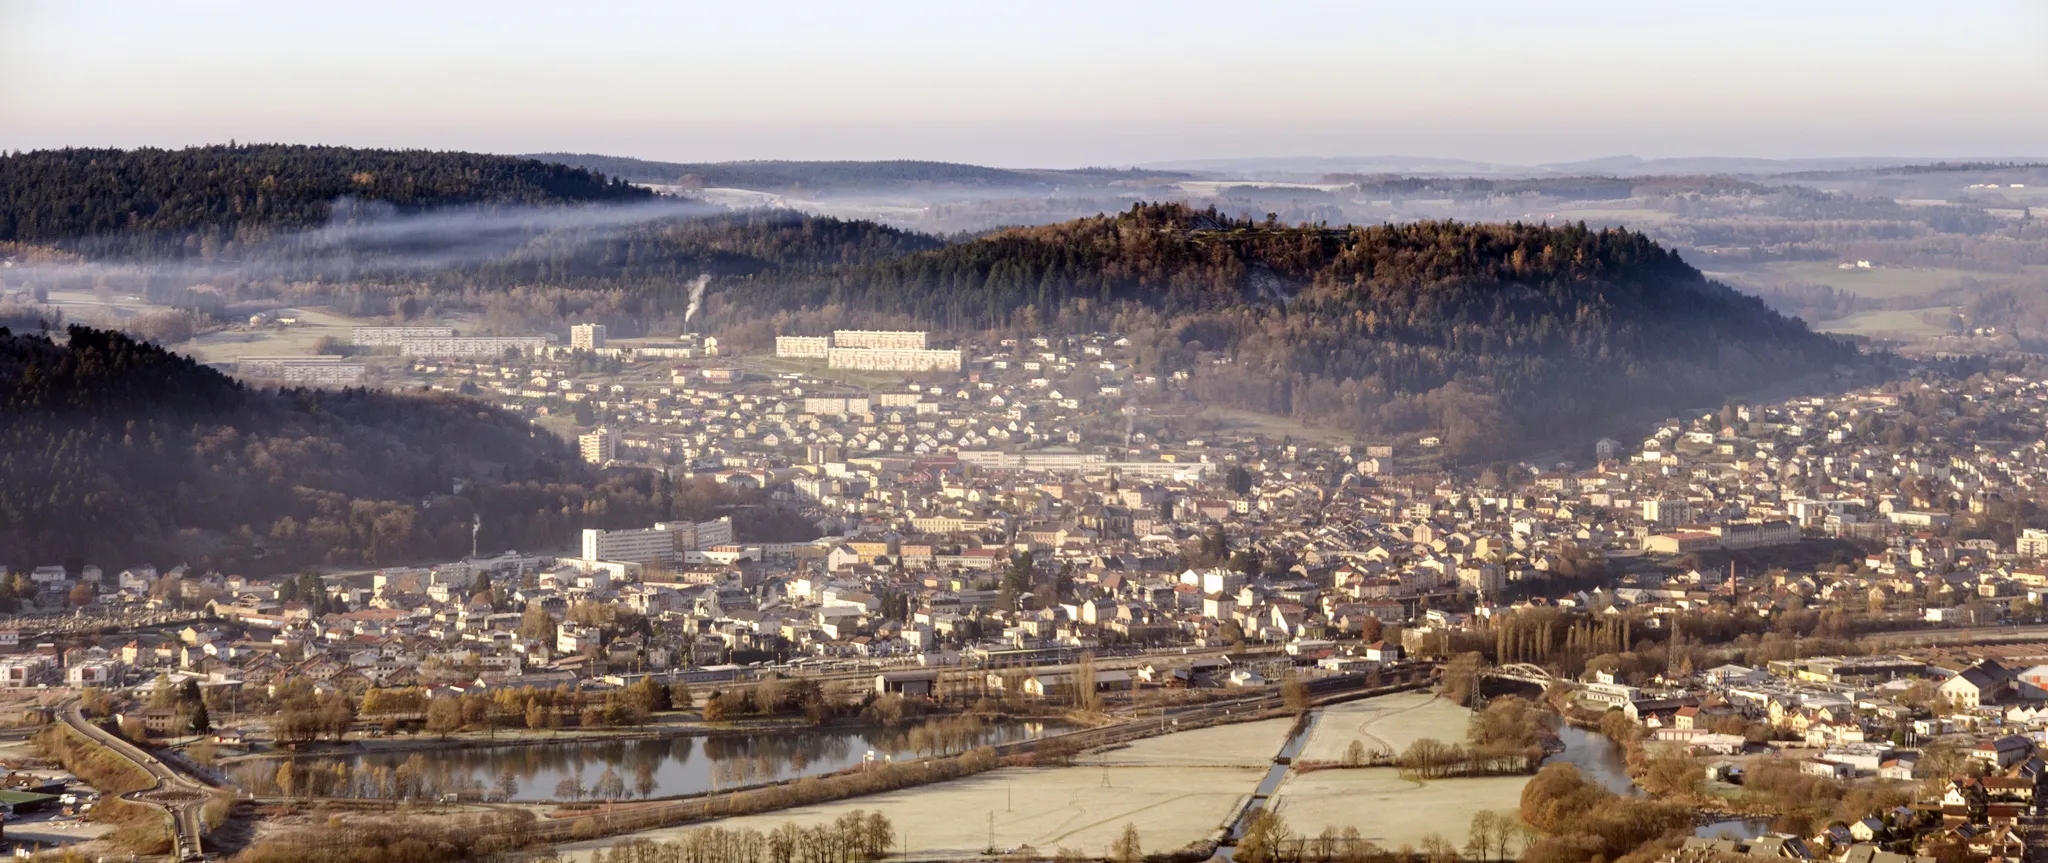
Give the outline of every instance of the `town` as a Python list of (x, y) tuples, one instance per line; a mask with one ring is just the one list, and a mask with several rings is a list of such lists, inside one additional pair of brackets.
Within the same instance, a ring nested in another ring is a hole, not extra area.
[[(577, 444), (592, 465), (756, 496), (716, 517), (582, 531), (576, 548), (507, 550), (358, 571), (224, 572), (91, 562), (10, 561), (0, 672), (26, 723), (72, 727), (195, 789), (181, 805), (225, 821), (233, 796), (531, 801), (693, 797), (856, 764), (719, 766), (706, 786), (666, 787), (652, 777), (529, 788), (428, 770), (308, 773), (280, 755), (434, 735), (692, 733), (745, 716), (861, 717), (891, 723), (954, 712), (1064, 721), (1079, 711), (1132, 735), (1190, 733), (1143, 718), (1182, 709), (1188, 726), (1310, 705), (1340, 692), (1402, 692), (1426, 684), (1451, 705), (1529, 699), (1619, 748), (1619, 780), (1719, 815), (1667, 855), (1685, 861), (1734, 855), (1846, 861), (2021, 860), (2040, 839), (2033, 806), (2048, 733), (2048, 522), (2032, 500), (2048, 482), (2047, 381), (2015, 373), (1930, 367), (1842, 394), (1729, 404), (1654, 423), (1641, 438), (1597, 440), (1583, 459), (1451, 469), (1434, 434), (1374, 442), (1236, 423), (1201, 410), (1176, 381), (1135, 373), (1130, 340), (1109, 333), (933, 348), (926, 333), (846, 331), (740, 348), (715, 336), (617, 342), (586, 324), (562, 348), (550, 337), (459, 337), (448, 327), (358, 328), (353, 358), (251, 366), (298, 384), (355, 383), (369, 364), (382, 379), (480, 395)], [(19, 772), (23, 782), (91, 805), (90, 773), (43, 747), (74, 774)], [(960, 746), (1055, 741), (1083, 730), (995, 725), (961, 737)], [(1412, 750), (1346, 755), (1417, 771)], [(27, 818), (57, 794), (0, 795)], [(908, 744), (881, 757), (909, 759), (948, 748)], [(180, 849), (211, 827), (177, 830)]]

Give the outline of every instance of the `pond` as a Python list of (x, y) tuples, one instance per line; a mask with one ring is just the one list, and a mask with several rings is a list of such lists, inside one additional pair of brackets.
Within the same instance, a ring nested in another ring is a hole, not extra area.
[(1697, 827), (1694, 832), (1695, 837), (1709, 839), (1750, 840), (1758, 838), (1769, 832), (1769, 822), (1761, 819), (1733, 819), (1714, 822)]
[(834, 772), (865, 762), (964, 752), (975, 747), (1035, 738), (1047, 732), (1047, 723), (948, 718), (906, 728), (837, 728), (671, 737), (630, 741), (565, 739), (558, 743), (368, 753), (243, 762), (229, 767), (230, 779), (260, 797), (286, 794), (395, 799), (433, 797), (453, 793), (473, 798), (510, 801), (601, 800), (679, 796)]

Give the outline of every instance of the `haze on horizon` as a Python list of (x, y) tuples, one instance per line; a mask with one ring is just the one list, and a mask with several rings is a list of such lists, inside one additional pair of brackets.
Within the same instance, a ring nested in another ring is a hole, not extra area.
[(1189, 159), (1397, 154), (1527, 164), (1629, 154), (1645, 157), (2048, 156), (2048, 7), (2031, 0), (1820, 0), (1686, 4), (1575, 0), (1539, 6), (1499, 0), (1447, 4), (1307, 2), (1261, 7), (1215, 2), (1017, 5), (905, 2), (882, 5), (609, 2), (575, 7), (525, 2), (287, 4), (222, 1), (166, 3), (0, 1), (0, 150), (79, 146), (180, 146), (241, 140), (502, 152), (576, 151), (683, 161), (762, 159), (930, 159), (1018, 167), (1117, 165)]

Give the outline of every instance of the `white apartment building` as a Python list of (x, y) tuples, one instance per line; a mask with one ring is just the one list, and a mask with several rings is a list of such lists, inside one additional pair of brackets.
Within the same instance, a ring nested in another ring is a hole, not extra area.
[(409, 339), (443, 339), (455, 337), (455, 330), (451, 327), (416, 326), (379, 327), (370, 326), (352, 328), (352, 344), (367, 346), (397, 346)]
[(599, 428), (591, 432), (579, 436), (578, 441), (581, 458), (590, 464), (603, 465), (616, 459), (617, 438), (606, 428)]
[(607, 327), (601, 324), (585, 323), (572, 326), (571, 331), (571, 348), (578, 350), (598, 350), (606, 347), (607, 341)]
[(871, 403), (869, 398), (864, 396), (805, 396), (803, 413), (832, 415), (843, 414), (866, 414), (871, 412)]
[(2037, 558), (2048, 557), (2048, 530), (2033, 528), (2023, 530), (2017, 541), (2017, 552), (2020, 556)]
[(960, 371), (964, 364), (963, 351), (956, 349), (832, 347), (827, 352), (828, 368), (839, 369), (885, 371)]
[(1645, 499), (1641, 505), (1643, 519), (1647, 522), (1661, 526), (1670, 526), (1690, 523), (1693, 518), (1693, 508), (1689, 501), (1678, 499)]
[(552, 340), (552, 336), (457, 337), (410, 338), (399, 341), (401, 355), (419, 357), (466, 357), (473, 358), (502, 356), (509, 351), (524, 355), (544, 350)]
[(828, 337), (778, 336), (776, 340), (776, 356), (780, 358), (825, 358), (832, 342)]
[(897, 349), (921, 350), (928, 346), (927, 331), (884, 331), (838, 330), (833, 333), (833, 345), (844, 348)]
[(360, 385), (366, 377), (367, 368), (366, 364), (345, 362), (343, 357), (336, 355), (315, 355), (311, 356), (252, 356), (236, 357), (235, 370), (240, 376), (276, 379), (288, 384), (315, 386), (345, 386)]
[(585, 528), (582, 535), (582, 559), (590, 561), (620, 561), (637, 563), (652, 560), (681, 561), (685, 552), (730, 544), (735, 540), (731, 520), (728, 516), (702, 523), (680, 522), (661, 522), (648, 529), (610, 531)]

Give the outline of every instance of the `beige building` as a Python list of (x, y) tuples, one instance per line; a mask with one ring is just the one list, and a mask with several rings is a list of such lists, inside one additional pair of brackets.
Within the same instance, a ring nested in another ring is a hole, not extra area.
[(352, 344), (367, 346), (399, 346), (407, 339), (440, 339), (453, 338), (456, 333), (452, 327), (422, 326), (403, 326), (399, 327), (353, 327), (352, 332)]
[(960, 371), (964, 363), (962, 350), (954, 349), (868, 348), (853, 347), (832, 347), (827, 352), (828, 367), (838, 369), (888, 371)]
[(585, 323), (572, 326), (571, 331), (571, 348), (577, 350), (598, 350), (606, 347), (607, 339), (607, 327), (602, 324)]
[(898, 349), (920, 350), (928, 347), (928, 334), (924, 331), (884, 331), (838, 330), (833, 333), (833, 345), (843, 348)]
[(601, 427), (589, 433), (579, 436), (578, 441), (582, 459), (590, 464), (603, 465), (613, 461), (616, 457), (617, 440), (608, 428)]
[(825, 358), (831, 345), (831, 339), (824, 337), (790, 336), (777, 336), (776, 341), (776, 357), (781, 358), (806, 358), (810, 359)]

